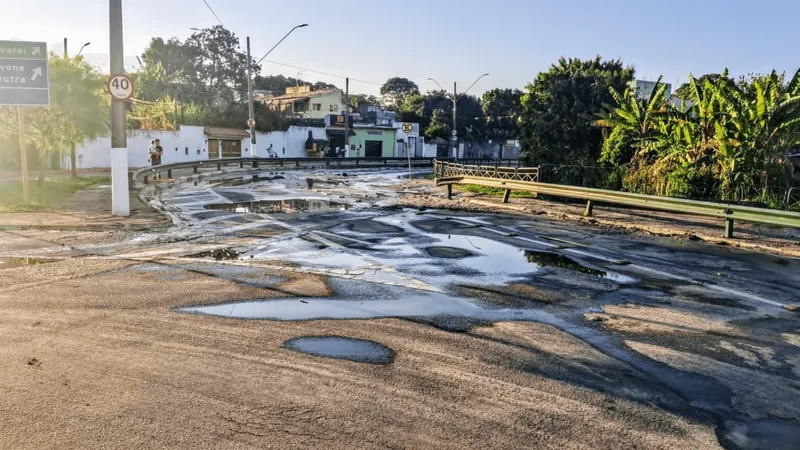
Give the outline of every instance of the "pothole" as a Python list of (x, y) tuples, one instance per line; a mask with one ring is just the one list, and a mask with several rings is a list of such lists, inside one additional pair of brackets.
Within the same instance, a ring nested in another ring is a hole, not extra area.
[(395, 352), (389, 347), (374, 341), (338, 336), (307, 336), (292, 338), (283, 343), (284, 348), (310, 355), (373, 364), (389, 364), (394, 360)]
[(204, 207), (208, 209), (237, 213), (257, 213), (266, 214), (287, 213), (312, 212), (338, 210), (347, 210), (351, 205), (324, 200), (287, 199), (281, 200), (265, 200), (239, 203), (221, 204), (209, 204)]
[(218, 261), (225, 260), (234, 260), (239, 259), (240, 253), (230, 248), (225, 248), (221, 249), (217, 249), (209, 251), (205, 251), (187, 256), (190, 258), (213, 258)]
[(452, 247), (438, 246), (434, 246), (426, 248), (426, 252), (431, 256), (436, 258), (457, 259), (466, 258), (474, 255), (473, 253), (467, 250), (459, 248)]

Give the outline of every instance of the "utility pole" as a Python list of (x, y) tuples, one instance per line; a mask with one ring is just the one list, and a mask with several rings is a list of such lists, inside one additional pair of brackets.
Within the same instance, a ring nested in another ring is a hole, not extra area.
[(30, 197), (28, 173), (27, 158), (27, 153), (25, 145), (24, 132), (24, 124), (22, 108), (17, 105), (18, 126), (19, 132), (20, 152), (21, 150), (20, 159), (22, 176), (23, 202), (27, 205), (30, 201)]
[(456, 158), (458, 157), (458, 146), (457, 123), (457, 102), (458, 102), (456, 81), (454, 83), (453, 98), (453, 129), (451, 138), (453, 142), (453, 157)]
[[(70, 162), (71, 178), (75, 179), (77, 178), (76, 157), (76, 146), (75, 142), (71, 142), (70, 153)], [(64, 49), (63, 54), (64, 59), (67, 60), (68, 58), (68, 39), (65, 37), (63, 40)]]
[[(246, 39), (247, 61), (247, 78), (248, 98), (249, 120), (249, 124), (254, 124), (254, 97), (253, 92), (252, 69), (252, 64), (249, 35)], [(255, 129), (251, 125), (250, 130), (250, 153), (251, 157), (256, 157), (256, 147), (255, 149), (256, 140)]]
[(346, 78), (345, 104), (345, 134), (344, 138), (345, 152), (345, 156), (348, 156), (349, 152), (349, 129), (350, 131), (349, 124), (349, 78)]
[[(126, 121), (125, 102), (112, 99), (111, 106), (112, 125), (111, 130), (111, 143), (112, 207), (113, 214), (119, 216), (130, 216), (128, 176)], [(110, 76), (124, 75), (123, 31), (122, 6), (122, 0), (109, 0), (110, 50)]]

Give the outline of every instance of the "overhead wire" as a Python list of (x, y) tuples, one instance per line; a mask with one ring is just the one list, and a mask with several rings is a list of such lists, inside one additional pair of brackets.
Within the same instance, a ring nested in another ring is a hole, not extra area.
[(329, 76), (342, 79), (346, 79), (348, 78), (352, 81), (364, 83), (374, 85), (380, 86), (383, 84), (370, 81), (339, 75), (298, 66), (279, 62), (270, 60), (264, 60), (262, 61), (278, 65), (292, 68), (305, 71), (322, 75)]
[(220, 25), (224, 27), (224, 25), (220, 19), (212, 8), (207, 1), (208, 0), (202, 0), (203, 2), (215, 18), (216, 18)]

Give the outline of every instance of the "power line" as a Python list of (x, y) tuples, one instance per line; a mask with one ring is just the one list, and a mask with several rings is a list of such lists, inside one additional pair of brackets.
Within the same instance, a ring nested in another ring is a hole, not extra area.
[(220, 25), (224, 27), (224, 25), (220, 19), (211, 7), (207, 1), (208, 0), (203, 0), (204, 3), (209, 10), (214, 16), (216, 18)]
[[(292, 65), (269, 60), (262, 61), (278, 65), (292, 68), (314, 73), (333, 77), (343, 79), (350, 78), (348, 77), (334, 74)], [(383, 84), (369, 81), (352, 78), (349, 80), (354, 81), (373, 85), (380, 86)]]

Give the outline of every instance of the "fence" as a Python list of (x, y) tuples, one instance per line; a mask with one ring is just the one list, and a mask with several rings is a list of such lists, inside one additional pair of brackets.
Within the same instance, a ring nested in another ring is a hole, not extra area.
[[(725, 219), (725, 236), (729, 238), (733, 237), (734, 220), (740, 220), (795, 228), (800, 230), (800, 213), (722, 203), (656, 196), (582, 187), (537, 182), (520, 179), (519, 170), (535, 170), (538, 178), (538, 168), (516, 169), (513, 176), (507, 171), (503, 173), (498, 167), (484, 166), (474, 166), (434, 160), (434, 170), (437, 186), (448, 186), (448, 197), (452, 196), (452, 184), (470, 184), (503, 189), (505, 193), (503, 201), (507, 203), (512, 189), (567, 198), (581, 199), (587, 202), (585, 216), (592, 216), (595, 203), (599, 202), (679, 213), (688, 213)], [(789, 195), (794, 195), (790, 190)]]

